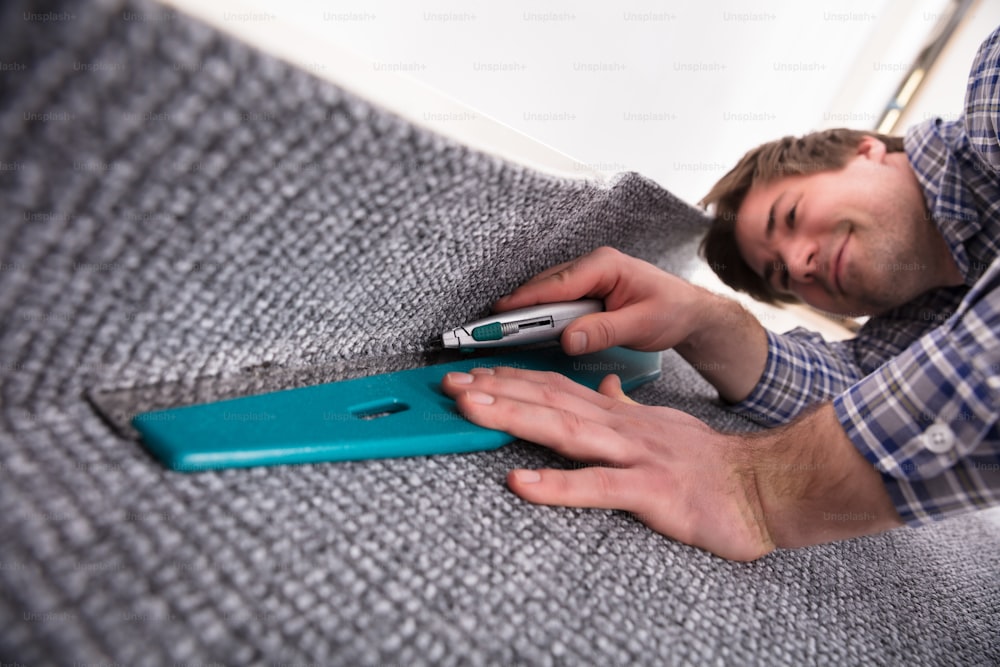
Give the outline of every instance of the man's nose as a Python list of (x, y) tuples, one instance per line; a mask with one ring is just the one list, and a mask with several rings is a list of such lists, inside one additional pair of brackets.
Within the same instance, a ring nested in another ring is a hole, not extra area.
[(792, 281), (802, 283), (810, 282), (815, 276), (817, 269), (818, 245), (809, 239), (799, 238), (789, 243), (789, 248), (786, 255), (789, 274)]

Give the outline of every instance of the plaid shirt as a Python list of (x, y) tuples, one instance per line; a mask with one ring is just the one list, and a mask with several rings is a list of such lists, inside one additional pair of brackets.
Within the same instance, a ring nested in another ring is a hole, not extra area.
[(799, 328), (782, 335), (768, 332), (769, 350), (765, 372), (749, 398), (732, 407), (759, 421), (772, 425), (787, 422), (809, 405), (832, 398), (835, 411), (848, 437), (882, 474), (888, 491), (904, 521), (916, 525), (966, 511), (1000, 504), (1000, 259), (1000, 98), (1000, 28), (981, 45), (970, 74), (963, 117), (949, 123), (936, 118), (911, 128), (904, 137), (905, 152), (923, 190), (930, 214), (945, 239), (966, 281), (964, 286), (934, 290), (890, 312), (870, 319), (853, 340), (828, 343), (818, 334)]

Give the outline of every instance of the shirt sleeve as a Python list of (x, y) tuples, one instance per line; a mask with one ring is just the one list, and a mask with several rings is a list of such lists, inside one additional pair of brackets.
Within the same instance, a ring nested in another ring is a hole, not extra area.
[(944, 324), (930, 331), (878, 369), (832, 401), (839, 421), (855, 446), (882, 474), (888, 490), (904, 522), (917, 525), (974, 509), (1000, 504), (1000, 434), (997, 423), (1000, 406), (1000, 260), (994, 262)]
[(784, 334), (767, 331), (768, 353), (764, 372), (751, 394), (743, 401), (731, 405), (730, 409), (766, 426), (774, 426), (788, 422), (809, 406), (838, 394), (857, 382), (863, 374), (855, 359), (851, 342), (828, 342), (818, 333), (802, 328), (798, 328)]
[(741, 402), (729, 405), (731, 409), (756, 422), (769, 426), (786, 423), (815, 403), (831, 399), (873, 372), (889, 359), (901, 353), (927, 331), (943, 322), (956, 310), (967, 290), (963, 288), (943, 288), (928, 293), (888, 313), (869, 319), (853, 339), (833, 342), (826, 341), (820, 334), (801, 328), (782, 334), (767, 331), (768, 355), (764, 372), (751, 394)]

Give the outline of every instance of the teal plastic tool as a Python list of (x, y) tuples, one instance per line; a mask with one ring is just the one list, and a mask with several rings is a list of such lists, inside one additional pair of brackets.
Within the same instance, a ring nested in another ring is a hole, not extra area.
[(608, 373), (619, 375), (626, 392), (660, 375), (660, 354), (613, 348), (591, 355), (568, 357), (557, 346), (541, 349), (470, 359), (355, 379), (135, 415), (131, 422), (141, 435), (145, 447), (167, 467), (181, 472), (224, 468), (460, 453), (495, 449), (516, 440), (506, 433), (477, 426), (465, 420), (439, 386), (446, 373), (481, 367), (505, 366), (559, 372), (594, 390)]

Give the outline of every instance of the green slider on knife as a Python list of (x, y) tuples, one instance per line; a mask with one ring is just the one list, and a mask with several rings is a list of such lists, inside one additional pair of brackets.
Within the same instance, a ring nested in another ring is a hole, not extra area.
[(479, 326), (472, 329), (471, 334), (475, 341), (494, 341), (502, 339), (504, 335), (502, 325), (499, 321), (490, 324)]
[(515, 440), (511, 435), (472, 424), (457, 412), (454, 402), (440, 390), (440, 382), (448, 372), (469, 370), (476, 367), (508, 366), (525, 369), (558, 372), (594, 390), (608, 373), (619, 375), (626, 392), (660, 375), (660, 354), (614, 348), (590, 355), (570, 357), (554, 346), (342, 381), (136, 415), (131, 422), (141, 435), (144, 446), (168, 468), (180, 471), (458, 453), (496, 449)]

